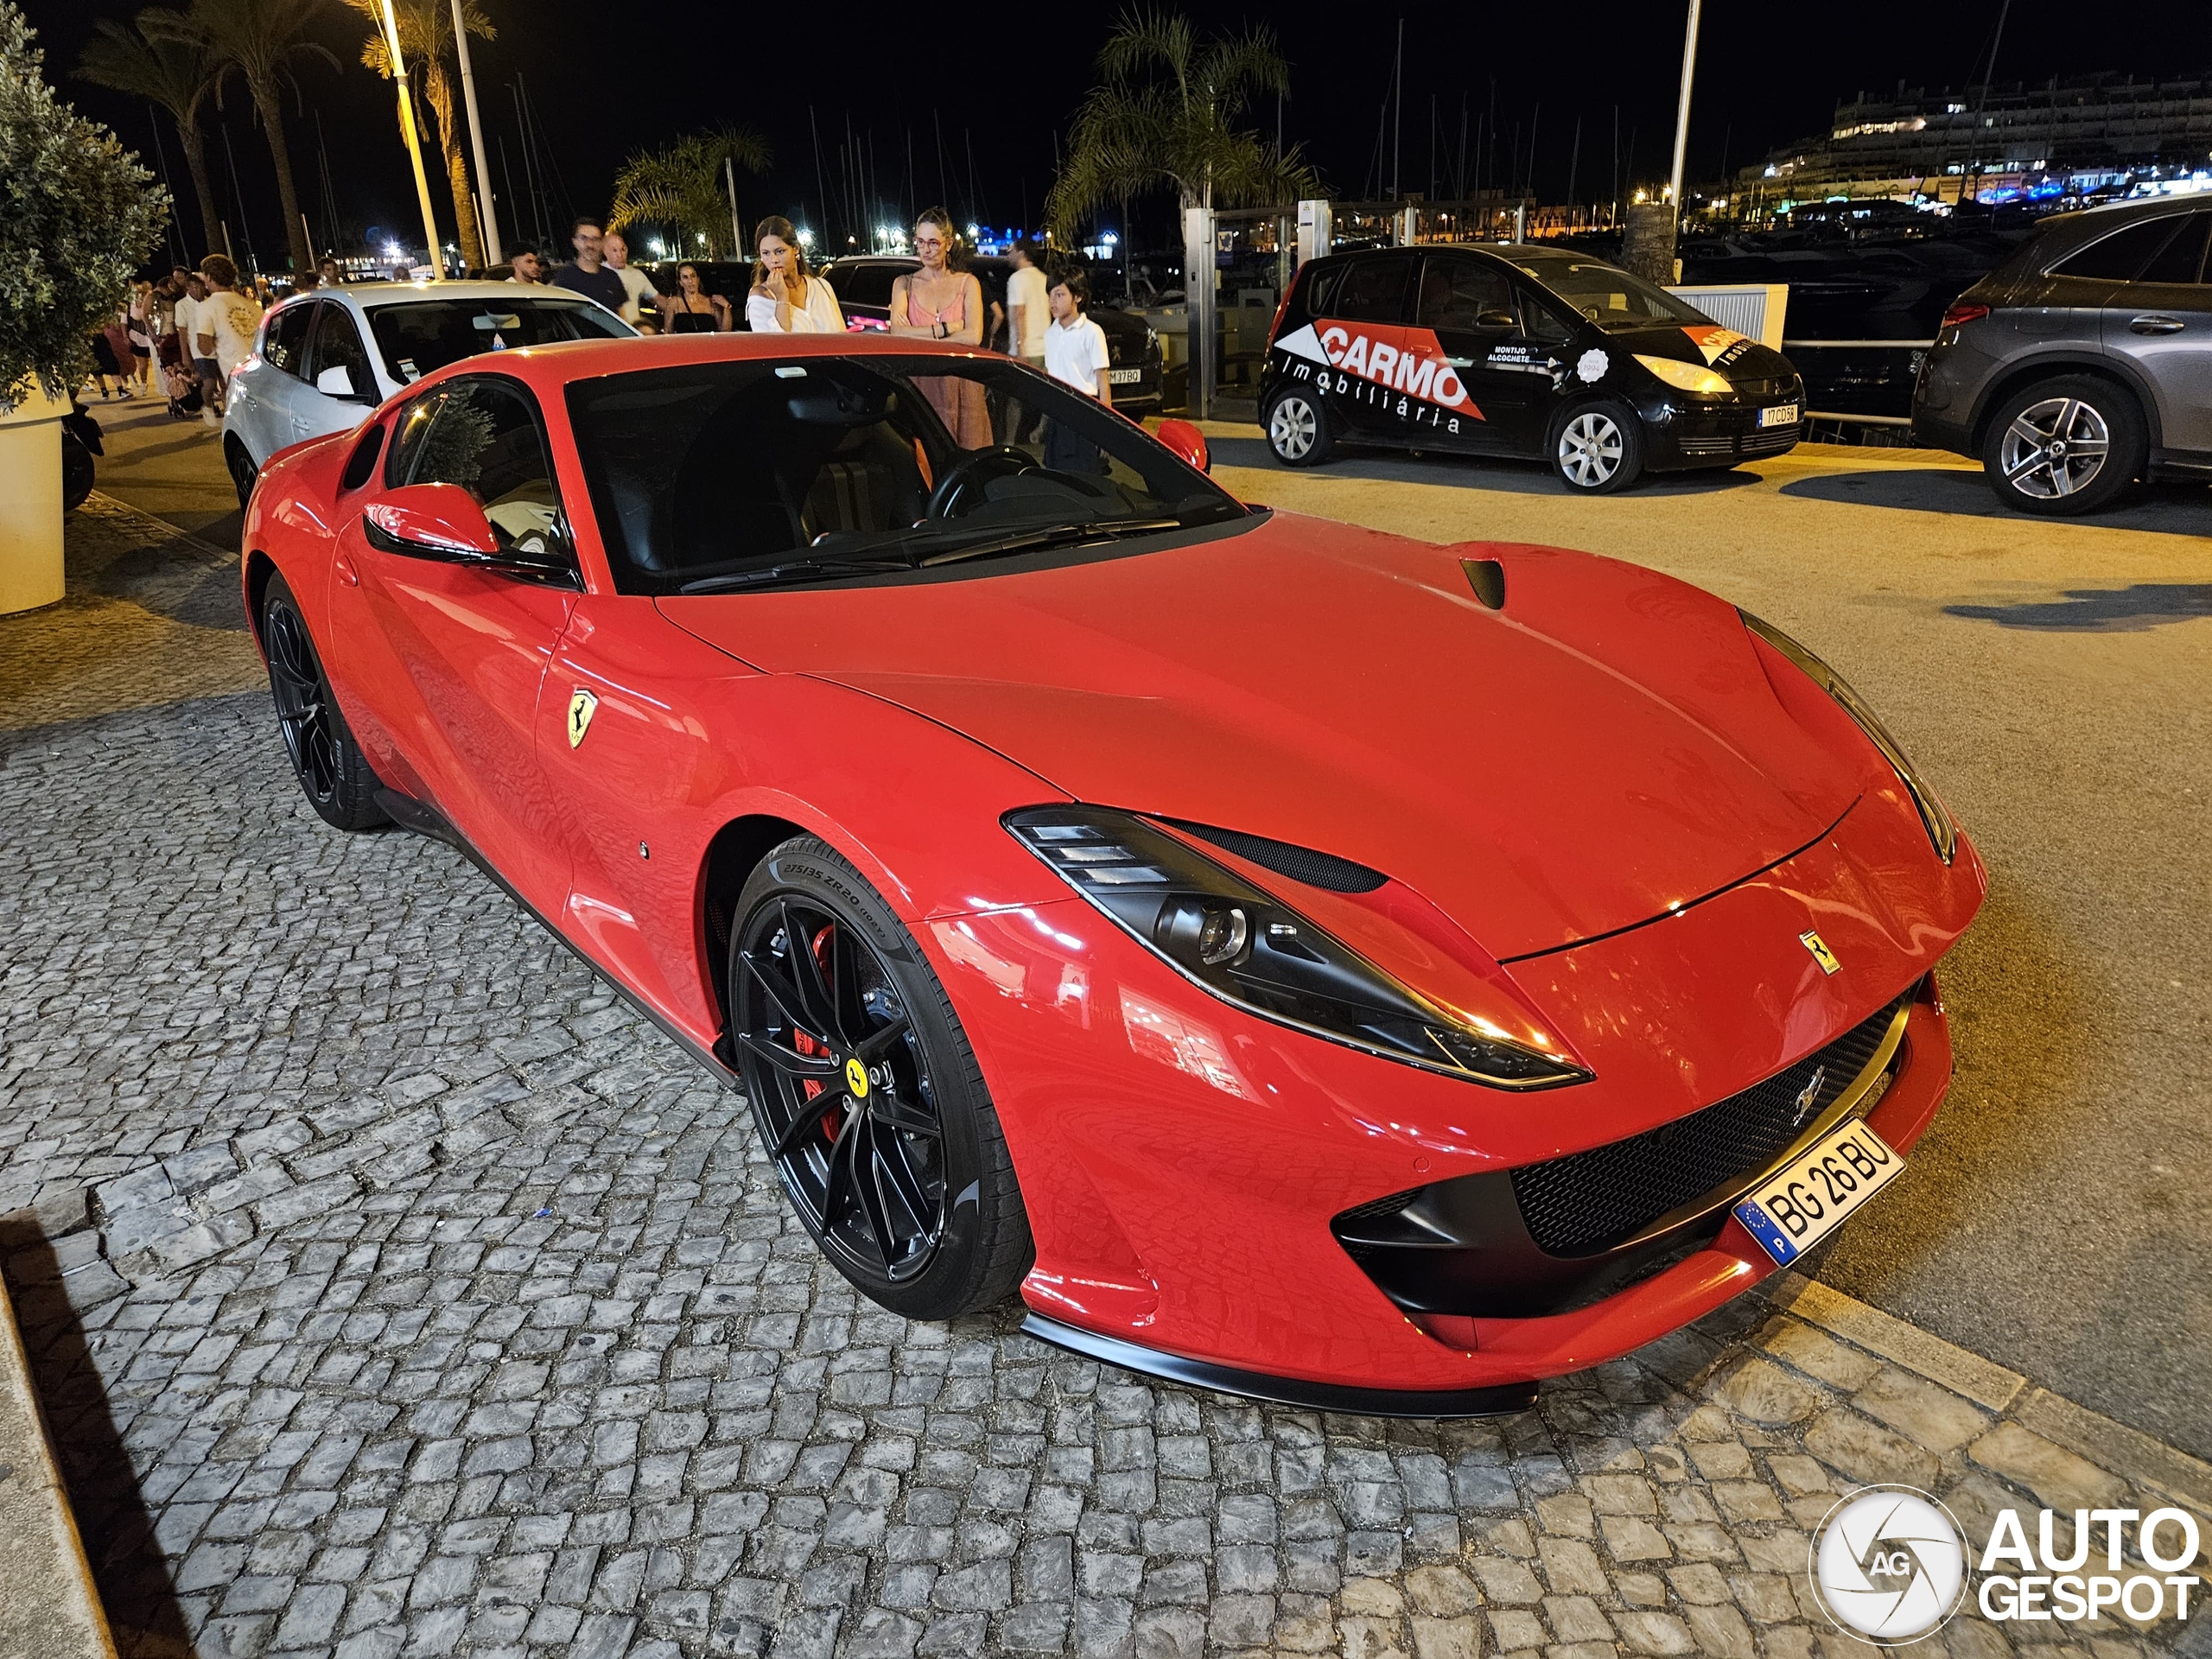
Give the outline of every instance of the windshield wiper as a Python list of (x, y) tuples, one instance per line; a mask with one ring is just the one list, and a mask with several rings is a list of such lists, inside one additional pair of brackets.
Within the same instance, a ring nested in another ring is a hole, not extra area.
[(910, 556), (913, 550), (958, 533), (948, 527), (912, 531), (874, 543), (868, 554), (841, 557), (806, 557), (759, 569), (699, 578), (681, 585), (676, 593), (686, 594), (920, 569), (1029, 550), (1072, 539), (1160, 532), (1184, 527), (1179, 518), (1067, 521), (1022, 531), (919, 558)]
[(679, 595), (766, 585), (778, 582), (820, 580), (913, 569), (913, 561), (902, 556), (875, 558), (805, 558), (781, 563), (772, 566), (695, 579), (681, 585), (676, 591)]
[(1064, 541), (1152, 533), (1184, 528), (1181, 520), (1171, 518), (1149, 519), (1115, 519), (1061, 523), (1019, 532), (925, 557), (919, 563), (924, 569), (965, 560), (1029, 550)]

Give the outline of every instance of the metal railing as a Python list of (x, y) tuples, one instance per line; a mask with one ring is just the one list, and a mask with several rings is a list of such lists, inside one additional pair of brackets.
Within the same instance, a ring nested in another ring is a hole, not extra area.
[[(1847, 348), (1875, 349), (1930, 349), (1936, 342), (1932, 340), (1783, 340), (1783, 350)], [(1909, 429), (1912, 423), (1910, 417), (1835, 411), (1824, 411), (1808, 409), (1803, 413), (1806, 421), (1823, 420), (1865, 425)]]

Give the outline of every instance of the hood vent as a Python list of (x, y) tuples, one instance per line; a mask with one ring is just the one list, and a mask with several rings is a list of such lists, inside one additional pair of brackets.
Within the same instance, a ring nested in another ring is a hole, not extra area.
[(1485, 607), (1494, 610), (1502, 609), (1505, 599), (1505, 580), (1503, 568), (1500, 562), (1493, 559), (1462, 559), (1460, 563), (1476, 598)]
[(1300, 882), (1332, 892), (1357, 893), (1374, 891), (1385, 884), (1389, 877), (1373, 868), (1338, 856), (1268, 838), (1175, 819), (1161, 820), (1256, 866)]

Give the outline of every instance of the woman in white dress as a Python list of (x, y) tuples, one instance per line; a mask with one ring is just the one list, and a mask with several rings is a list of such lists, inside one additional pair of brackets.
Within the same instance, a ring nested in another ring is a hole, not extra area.
[(825, 281), (807, 272), (805, 257), (789, 219), (778, 216), (762, 219), (756, 230), (757, 272), (745, 307), (747, 326), (752, 331), (794, 334), (846, 332), (846, 323), (834, 293)]

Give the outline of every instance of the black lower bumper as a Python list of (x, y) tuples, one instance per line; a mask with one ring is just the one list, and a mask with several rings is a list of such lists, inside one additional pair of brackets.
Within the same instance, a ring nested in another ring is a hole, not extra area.
[(1021, 1326), (1026, 1334), (1084, 1357), (1144, 1376), (1282, 1405), (1354, 1415), (1421, 1419), (1509, 1416), (1528, 1409), (1535, 1402), (1538, 1384), (1531, 1382), (1488, 1388), (1437, 1391), (1360, 1388), (1268, 1376), (1202, 1362), (1080, 1329), (1032, 1312)]
[(1647, 419), (1644, 429), (1646, 470), (1668, 471), (1727, 467), (1744, 461), (1770, 458), (1789, 452), (1801, 439), (1804, 430), (1802, 420), (1787, 425), (1762, 428), (1757, 424), (1758, 410), (1749, 408), (1689, 410), (1662, 422)]

